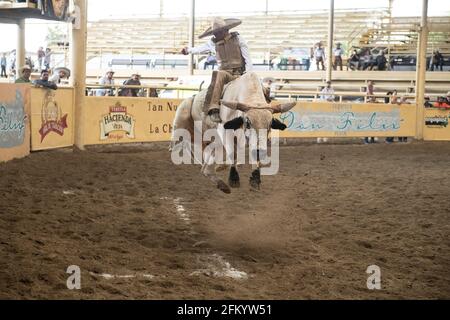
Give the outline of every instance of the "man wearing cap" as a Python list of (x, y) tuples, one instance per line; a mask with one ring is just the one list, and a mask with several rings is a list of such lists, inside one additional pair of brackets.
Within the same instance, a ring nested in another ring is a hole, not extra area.
[[(114, 75), (114, 71), (111, 69), (110, 69), (106, 72), (105, 76), (100, 79), (99, 82), (100, 85), (114, 85), (114, 81), (113, 77)], [(114, 96), (113, 88), (106, 88), (102, 89), (96, 90), (96, 96)]]
[(21, 75), (17, 80), (16, 78), (15, 83), (30, 83), (31, 69), (29, 66), (26, 65), (21, 68)]
[(241, 20), (237, 19), (223, 19), (217, 17), (213, 19), (212, 24), (199, 38), (202, 38), (213, 35), (213, 36), (206, 44), (191, 48), (183, 48), (182, 53), (186, 55), (190, 53), (194, 54), (210, 52), (215, 53), (219, 69), (218, 71), (213, 71), (211, 82), (207, 92), (203, 108), (203, 112), (208, 115), (213, 122), (221, 122), (219, 109), (221, 97), (224, 85), (245, 73), (251, 71), (253, 67), (248, 47), (244, 39), (236, 32), (229, 33), (229, 30), (241, 24)]

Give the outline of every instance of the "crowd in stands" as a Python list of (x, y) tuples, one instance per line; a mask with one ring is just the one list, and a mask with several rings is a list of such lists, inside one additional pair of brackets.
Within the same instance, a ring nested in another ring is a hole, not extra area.
[[(119, 89), (115, 89), (115, 87), (110, 87), (115, 85), (114, 75), (115, 73), (113, 69), (108, 69), (104, 76), (100, 78), (99, 83), (101, 85), (105, 85), (104, 88), (97, 89), (91, 93), (92, 95), (99, 96), (115, 96), (115, 90), (118, 90), (118, 96), (122, 96), (135, 97), (144, 96), (144, 92), (142, 88), (131, 88), (123, 87)], [(137, 71), (131, 75), (131, 77), (123, 82), (123, 86), (141, 86), (142, 84), (140, 80), (141, 76)], [(151, 88), (149, 95), (151, 97), (158, 97), (158, 94), (155, 88)]]

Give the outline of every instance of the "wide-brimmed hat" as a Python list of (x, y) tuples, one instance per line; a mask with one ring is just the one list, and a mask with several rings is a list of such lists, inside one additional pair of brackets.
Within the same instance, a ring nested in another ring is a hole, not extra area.
[(58, 67), (53, 69), (53, 74), (57, 74), (62, 71), (65, 75), (65, 77), (69, 78), (71, 73), (70, 70), (68, 68), (64, 67)]
[(237, 26), (241, 24), (243, 22), (239, 19), (233, 18), (223, 19), (219, 17), (215, 17), (211, 22), (211, 26), (199, 36), (199, 38), (203, 38), (207, 36), (213, 35), (214, 32), (216, 32), (224, 30), (228, 30)]
[(32, 70), (30, 66), (29, 65), (25, 65), (19, 69), (21, 70), (19, 71), (23, 72), (25, 70), (30, 70), (31, 71)]
[(111, 68), (107, 70), (105, 74), (112, 73), (113, 74), (116, 72)]

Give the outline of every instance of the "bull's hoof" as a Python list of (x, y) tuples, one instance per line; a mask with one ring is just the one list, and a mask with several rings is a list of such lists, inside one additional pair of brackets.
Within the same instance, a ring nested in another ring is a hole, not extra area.
[(260, 190), (260, 186), (261, 182), (254, 179), (250, 178), (250, 185), (252, 189), (256, 190)]
[(230, 186), (230, 187), (235, 188), (239, 188), (240, 186), (240, 178), (238, 173), (235, 167), (233, 165), (230, 169), (229, 179), (228, 182)]
[(260, 173), (259, 169), (257, 169), (253, 171), (251, 176), (249, 180), (250, 184), (251, 187), (256, 190), (260, 190), (260, 186), (261, 182)]
[(239, 188), (240, 186), (240, 180), (238, 179), (236, 180), (229, 180), (228, 183), (231, 188)]
[(220, 179), (217, 183), (217, 188), (225, 193), (229, 194), (230, 192), (231, 194), (231, 190), (227, 184), (221, 180)]

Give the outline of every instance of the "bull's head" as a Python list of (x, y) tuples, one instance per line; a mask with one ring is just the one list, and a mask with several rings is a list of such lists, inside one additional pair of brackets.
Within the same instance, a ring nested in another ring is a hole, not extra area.
[(286, 112), (293, 108), (296, 104), (295, 102), (274, 105), (252, 106), (245, 103), (237, 102), (221, 101), (222, 105), (234, 110), (239, 110), (245, 113), (244, 115), (231, 120), (224, 124), (224, 129), (233, 129), (235, 130), (243, 127), (244, 130), (249, 129), (256, 129), (254, 130), (265, 129), (269, 131), (270, 129), (283, 130), (287, 127), (283, 123), (273, 117), (273, 114)]
[[(225, 129), (238, 129), (243, 128), (244, 132), (247, 130), (253, 130), (257, 133), (258, 143), (261, 144), (263, 138), (267, 140), (270, 129), (282, 130), (286, 129), (286, 125), (273, 117), (273, 114), (286, 112), (293, 108), (296, 104), (295, 102), (273, 105), (255, 105), (255, 106), (239, 102), (221, 101), (221, 104), (234, 110), (239, 110), (245, 113), (243, 116), (237, 117), (223, 124)], [(266, 150), (259, 150), (261, 155), (266, 153)]]

